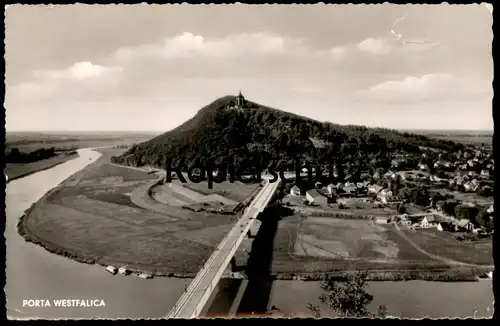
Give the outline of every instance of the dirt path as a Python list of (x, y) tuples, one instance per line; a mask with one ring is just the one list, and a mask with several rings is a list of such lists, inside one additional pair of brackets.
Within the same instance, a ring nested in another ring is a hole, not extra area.
[(436, 260), (452, 265), (458, 266), (479, 267), (481, 268), (488, 267), (494, 268), (494, 265), (482, 265), (466, 263), (434, 255), (424, 250), (416, 244), (404, 234), (404, 233), (395, 223), (394, 225), (397, 233), (403, 238), (418, 251), (432, 259)]

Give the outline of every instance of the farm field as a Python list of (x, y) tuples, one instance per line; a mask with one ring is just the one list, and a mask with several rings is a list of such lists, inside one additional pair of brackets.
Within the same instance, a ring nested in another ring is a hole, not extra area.
[(482, 265), (493, 265), (492, 239), (488, 239), (472, 242), (462, 241), (456, 240), (452, 233), (444, 232), (440, 232), (434, 229), (421, 229), (417, 231), (404, 231), (406, 236), (421, 248), (429, 253), (445, 258), (454, 260), (466, 263)]
[(61, 133), (29, 132), (6, 132), (6, 149), (17, 148), (22, 152), (27, 152), (42, 148), (54, 147), (58, 149), (82, 148), (108, 146), (128, 145), (145, 141), (154, 137), (154, 134), (144, 133), (83, 133), (67, 132)]
[(294, 255), (301, 256), (334, 259), (343, 259), (358, 260), (360, 259), (371, 260), (378, 262), (393, 262), (399, 260), (428, 260), (426, 257), (414, 252), (405, 246), (405, 242), (397, 237), (391, 236), (393, 232), (392, 226), (386, 225), (378, 225), (369, 220), (349, 220), (329, 218), (311, 217), (301, 221), (297, 241), (294, 246)]
[[(89, 263), (126, 265), (130, 268), (160, 275), (189, 275), (197, 272), (235, 222), (235, 215), (211, 214), (204, 212), (195, 212), (173, 205), (158, 202), (148, 195), (149, 186), (157, 180), (160, 176), (136, 169), (109, 164), (110, 157), (124, 151), (124, 149), (99, 149), (103, 155), (98, 160), (64, 181), (61, 186), (50, 192), (31, 208), (22, 220), (23, 225), (20, 232), (29, 240), (40, 244), (50, 251)], [(184, 195), (189, 195), (193, 191), (184, 188), (179, 183), (173, 187)], [(148, 210), (147, 203), (153, 203), (161, 210)]]
[(481, 145), (484, 144), (487, 148), (492, 146), (492, 135), (451, 135), (447, 136), (443, 135), (436, 135), (435, 138), (457, 142), (465, 144), (477, 145)]
[(447, 194), (452, 195), (457, 200), (465, 202), (469, 202), (473, 203), (475, 202), (479, 205), (488, 205), (493, 204), (494, 200), (493, 196), (489, 197), (481, 196), (476, 193), (464, 193), (456, 191), (452, 191), (448, 189), (439, 188), (434, 190), (434, 191), (439, 192), (443, 194)]
[(487, 147), (492, 145), (493, 132), (485, 130), (481, 131), (477, 131), (451, 130), (444, 131), (428, 130), (413, 130), (409, 132), (411, 132), (428, 136), (433, 137), (438, 139), (449, 140), (466, 144), (480, 145), (483, 144)]
[(51, 158), (29, 163), (23, 163), (25, 164), (17, 163), (7, 163), (4, 172), (8, 177), (10, 181), (26, 176), (39, 171), (45, 170), (72, 159), (78, 157), (78, 153), (70, 154), (62, 153)]
[(25, 164), (17, 163), (7, 163), (4, 173), (9, 177), (9, 181), (35, 173), (55, 166), (77, 157), (78, 154), (69, 154), (69, 152), (79, 148), (110, 146), (126, 146), (145, 141), (155, 136), (151, 134), (131, 134), (109, 133), (73, 133), (69, 132), (64, 134), (50, 133), (22, 132), (15, 133), (7, 132), (6, 136), (5, 151), (7, 152), (16, 147), (21, 152), (31, 152), (43, 148), (55, 147), (57, 151), (61, 153), (51, 158)]
[(358, 209), (354, 204), (354, 208), (350, 208), (340, 209), (336, 203), (327, 209), (315, 207), (304, 206), (296, 208), (298, 212), (299, 210), (303, 215), (307, 216), (326, 217), (334, 217), (338, 215), (343, 216), (367, 216), (390, 217), (398, 214), (396, 209), (391, 207), (385, 207), (381, 208), (369, 207), (373, 204), (367, 204), (363, 207), (365, 204)]
[[(313, 277), (318, 277), (325, 273), (340, 273), (361, 269), (367, 269), (383, 278), (400, 277), (417, 278), (423, 271), (429, 279), (435, 277), (439, 278), (454, 277), (458, 279), (470, 278), (478, 272), (472, 267), (455, 267), (451, 270), (451, 266), (447, 261), (436, 259), (431, 254), (440, 255), (430, 248), (428, 255), (418, 250), (390, 224), (377, 224), (370, 220), (356, 219), (344, 219), (328, 217), (306, 217), (297, 213), (280, 221), (274, 238), (272, 273), (281, 274), (281, 277), (297, 275), (309, 275)], [(456, 256), (448, 255), (444, 258), (457, 259), (469, 255), (471, 251), (483, 248), (481, 258), (465, 258), (466, 262), (483, 262), (491, 265), (491, 244), (475, 245), (476, 249), (465, 246), (455, 240), (454, 248)], [(419, 245), (424, 251), (429, 248), (425, 244), (429, 237), (427, 232), (434, 232), (430, 230), (419, 230), (408, 237)], [(445, 237), (439, 242), (439, 246), (446, 246), (448, 242), (445, 232), (440, 232), (437, 236)]]
[(228, 199), (234, 202), (241, 202), (248, 198), (259, 186), (259, 184), (247, 184), (237, 181), (231, 183), (227, 181), (219, 184), (213, 183), (213, 189), (208, 189), (208, 182), (204, 182), (198, 183), (191, 183), (191, 182), (184, 184), (184, 187), (195, 191), (201, 194), (208, 195), (219, 195)]
[(154, 198), (160, 202), (174, 206), (187, 206), (197, 204), (219, 203), (223, 205), (234, 206), (238, 204), (238, 202), (217, 194), (212, 194), (206, 195), (191, 189), (189, 184), (184, 185), (177, 182), (172, 182), (152, 188)]

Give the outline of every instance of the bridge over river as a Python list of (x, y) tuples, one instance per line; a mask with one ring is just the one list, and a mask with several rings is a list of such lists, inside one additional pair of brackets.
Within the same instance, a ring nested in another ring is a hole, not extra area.
[(220, 243), (213, 254), (205, 263), (203, 267), (192, 281), (178, 301), (167, 316), (167, 318), (195, 318), (199, 317), (210, 299), (221, 278), (247, 233), (256, 233), (261, 223), (257, 218), (264, 210), (277, 190), (280, 180), (272, 184), (267, 177), (263, 176), (264, 180), (264, 184), (261, 190), (247, 207), (239, 220)]

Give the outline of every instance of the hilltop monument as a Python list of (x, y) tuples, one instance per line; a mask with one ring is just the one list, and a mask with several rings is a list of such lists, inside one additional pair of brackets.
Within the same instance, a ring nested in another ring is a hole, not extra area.
[(238, 94), (235, 98), (228, 106), (228, 108), (235, 109), (241, 109), (248, 108), (250, 103), (248, 103), (242, 94), (240, 90)]
[(236, 98), (235, 102), (235, 106), (238, 108), (242, 108), (245, 107), (245, 99), (241, 93), (241, 91), (239, 91), (239, 93)]

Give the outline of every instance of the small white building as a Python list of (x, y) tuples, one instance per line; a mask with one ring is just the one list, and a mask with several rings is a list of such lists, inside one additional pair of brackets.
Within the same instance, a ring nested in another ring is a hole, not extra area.
[(420, 164), (419, 166), (420, 170), (424, 170), (423, 171), (430, 169), (429, 168), (427, 164)]
[(423, 216), (411, 221), (413, 222), (412, 225), (413, 227), (428, 228), (429, 228), (429, 223), (427, 217)]
[(332, 194), (335, 192), (336, 186), (334, 184), (330, 183), (327, 187), (327, 193), (331, 195)]
[(440, 223), (437, 223), (436, 225), (436, 229), (439, 231), (443, 231), (443, 228)]
[(380, 191), (381, 191), (383, 187), (378, 185), (369, 185), (368, 188), (368, 193), (375, 194), (376, 194)]
[(295, 185), (291, 188), (290, 193), (290, 195), (295, 196), (300, 196), (301, 194), (300, 188), (296, 185)]
[(481, 172), (481, 176), (485, 177), (489, 177), (490, 175), (489, 171), (485, 169), (484, 168)]
[(324, 205), (326, 206), (328, 202), (328, 198), (325, 196), (319, 193), (316, 189), (313, 189), (306, 192), (306, 199), (309, 204), (313, 204), (314, 203), (318, 205)]

